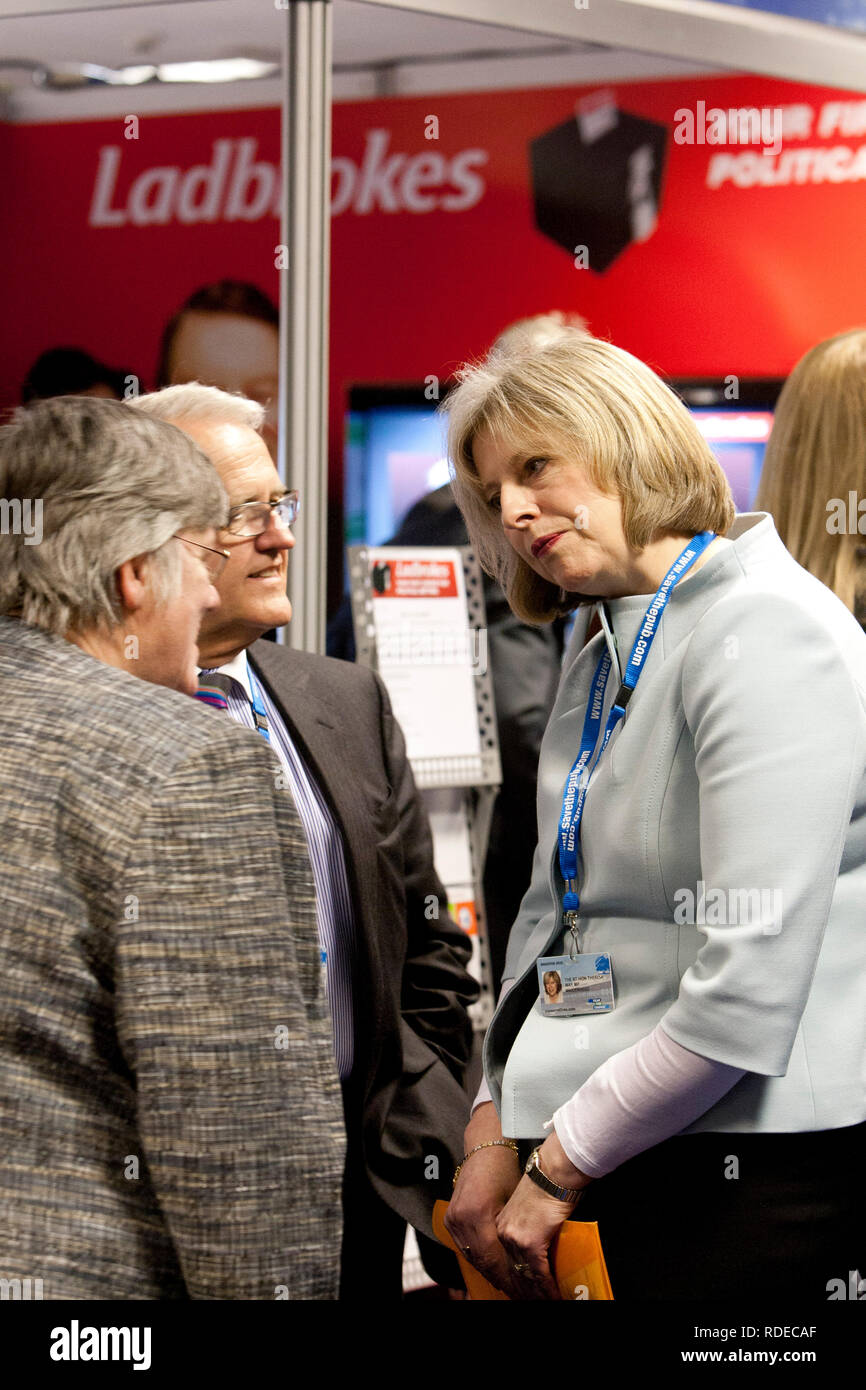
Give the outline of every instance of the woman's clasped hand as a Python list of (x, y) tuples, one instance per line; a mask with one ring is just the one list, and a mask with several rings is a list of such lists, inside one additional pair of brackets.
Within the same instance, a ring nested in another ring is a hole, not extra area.
[[(461, 1167), (445, 1220), (446, 1227), (463, 1254), (491, 1283), (515, 1300), (560, 1299), (560, 1295), (550, 1262), (550, 1245), (575, 1206), (545, 1192), (524, 1173), (515, 1149), (504, 1144), (496, 1109), (490, 1101), (477, 1107), (465, 1135), (467, 1157)], [(591, 1181), (569, 1162), (554, 1132), (539, 1149), (539, 1160), (545, 1175), (562, 1188), (578, 1189)]]

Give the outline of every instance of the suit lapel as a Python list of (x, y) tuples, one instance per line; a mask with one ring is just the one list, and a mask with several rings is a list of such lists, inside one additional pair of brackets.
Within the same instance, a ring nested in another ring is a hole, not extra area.
[(377, 840), (369, 819), (369, 796), (358, 773), (367, 752), (357, 740), (349, 744), (345, 710), (333, 708), (327, 680), (318, 678), (314, 665), (284, 649), (269, 650), (272, 644), (259, 641), (249, 652), (250, 661), (279, 709), (288, 730), (322, 792), (343, 835), (346, 865), (358, 940), (355, 964), (357, 988), (354, 992), (354, 1020), (356, 1073), (352, 1085), (366, 1096), (377, 1065), (378, 1049), (372, 1042), (377, 1029), (383, 972), (377, 928), (379, 892)]
[(293, 661), (290, 651), (276, 649), (273, 654), (260, 650), (269, 645), (259, 641), (249, 652), (251, 662), (281, 712), (287, 728), (318, 784), (344, 836), (347, 868), (353, 893), (356, 922), (376, 955), (374, 940), (370, 941), (370, 921), (374, 915), (377, 877), (375, 840), (365, 809), (368, 798), (356, 772), (362, 751), (356, 743), (349, 745), (346, 729), (346, 712), (330, 705), (327, 683), (315, 677), (306, 661)]

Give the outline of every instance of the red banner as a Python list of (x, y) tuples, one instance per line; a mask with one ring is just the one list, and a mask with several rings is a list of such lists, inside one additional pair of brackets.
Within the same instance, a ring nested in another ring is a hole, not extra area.
[[(583, 313), (592, 329), (678, 376), (784, 375), (811, 343), (865, 321), (866, 102), (853, 95), (749, 76), (733, 76), (581, 88), (436, 96), (339, 104), (334, 109), (332, 199), (331, 448), (336, 490), (346, 386), (356, 382), (441, 380), (515, 318), (556, 308)], [(31, 361), (48, 347), (76, 345), (152, 384), (162, 330), (169, 317), (195, 289), (224, 278), (247, 280), (277, 299), (279, 273), (279, 113), (250, 110), (0, 128), (6, 209), (2, 241), (7, 329), (0, 352), (0, 401), (12, 404)]]

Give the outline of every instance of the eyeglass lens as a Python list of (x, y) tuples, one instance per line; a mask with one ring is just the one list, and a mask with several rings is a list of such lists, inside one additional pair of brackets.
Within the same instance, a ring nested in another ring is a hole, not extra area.
[(297, 495), (290, 494), (272, 504), (247, 504), (238, 509), (237, 514), (229, 519), (227, 530), (230, 534), (241, 536), (251, 536), (260, 534), (267, 529), (274, 513), (281, 523), (290, 527), (297, 518), (299, 507)]

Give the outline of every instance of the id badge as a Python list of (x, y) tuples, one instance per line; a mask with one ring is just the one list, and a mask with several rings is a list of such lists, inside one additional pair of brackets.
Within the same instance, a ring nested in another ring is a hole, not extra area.
[(610, 954), (586, 954), (572, 957), (567, 955), (540, 958), (537, 962), (540, 1007), (545, 1016), (556, 1017), (609, 1012), (615, 1007)]

